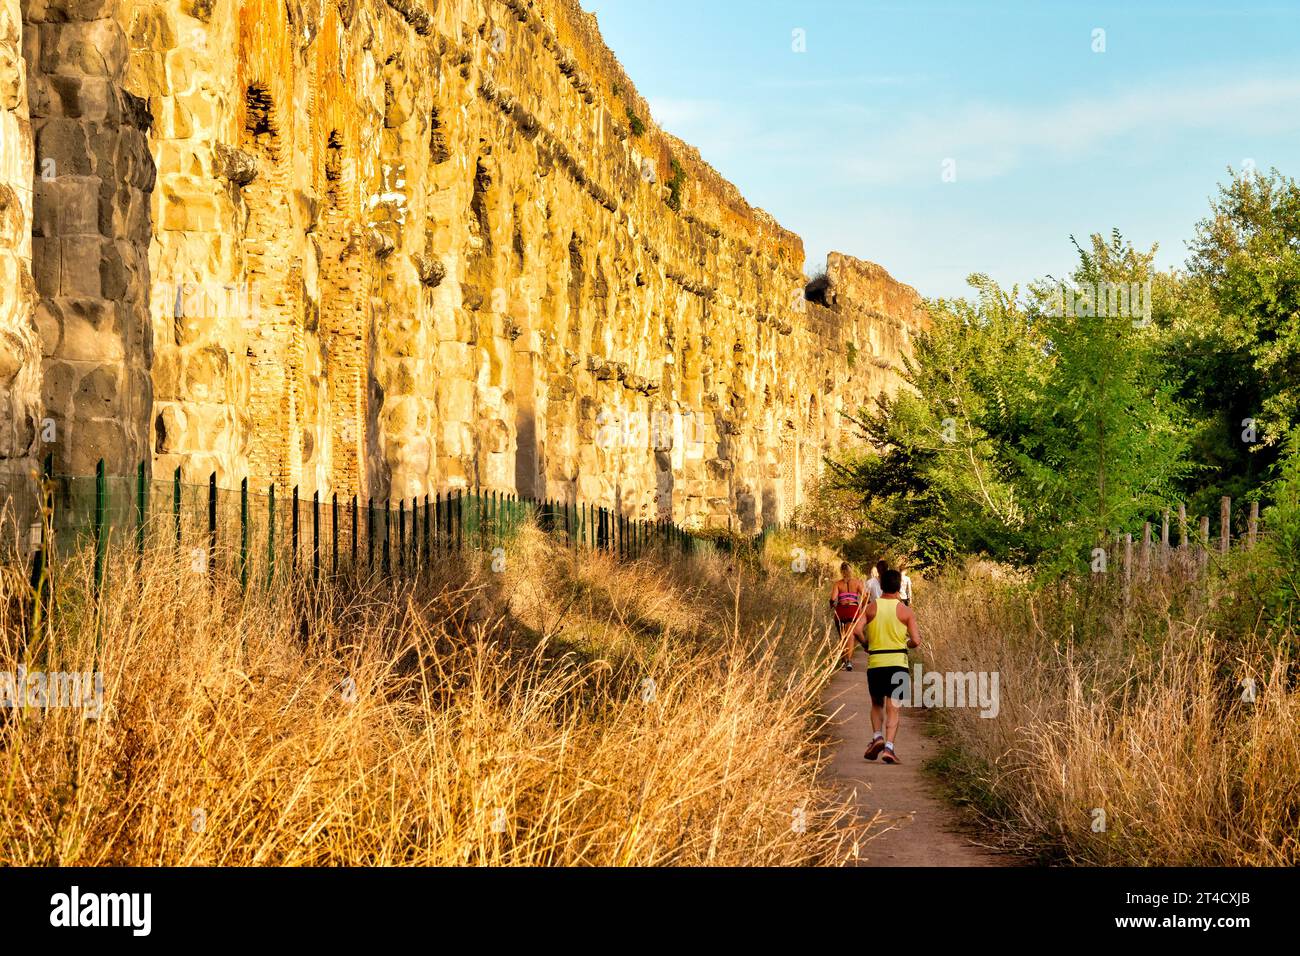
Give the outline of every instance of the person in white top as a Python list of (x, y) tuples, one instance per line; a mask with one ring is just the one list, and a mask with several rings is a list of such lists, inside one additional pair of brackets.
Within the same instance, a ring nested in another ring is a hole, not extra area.
[(912, 596), (912, 583), (910, 578), (905, 571), (901, 571), (901, 575), (900, 598), (905, 605), (910, 607)]
[(877, 561), (872, 570), (871, 576), (868, 580), (866, 586), (866, 598), (868, 603), (873, 602), (879, 598), (882, 594), (880, 578), (884, 571), (888, 570), (888, 565), (886, 561), (882, 559)]

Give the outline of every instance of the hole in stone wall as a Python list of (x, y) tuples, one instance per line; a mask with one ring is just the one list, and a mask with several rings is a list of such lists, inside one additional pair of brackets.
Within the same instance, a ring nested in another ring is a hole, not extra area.
[(450, 152), (447, 145), (443, 128), (438, 109), (435, 107), (431, 109), (430, 120), (430, 142), (429, 147), (432, 160), (436, 165), (442, 163), (450, 159)]
[(476, 163), (474, 182), (474, 190), (470, 205), (472, 234), (481, 241), (481, 247), (477, 250), (477, 254), (490, 259), (494, 256), (486, 194), (492, 183), (491, 175), (480, 158)]
[(273, 101), (266, 84), (254, 83), (248, 86), (246, 94), (246, 130), (254, 136), (268, 135), (273, 138), (277, 135), (273, 114)]
[(512, 221), (513, 225), (512, 244), (518, 270), (522, 273), (525, 266), (526, 255), (519, 207), (515, 205), (513, 209)]
[(570, 306), (575, 313), (580, 309), (583, 285), (585, 280), (584, 263), (580, 241), (574, 232), (569, 245), (570, 273), (568, 287)]
[(584, 263), (582, 254), (580, 241), (575, 232), (571, 238), (569, 246), (569, 252), (571, 275), (571, 281), (576, 280), (580, 285), (582, 280), (584, 268)]
[(583, 288), (585, 281), (585, 264), (580, 241), (575, 233), (571, 233), (569, 248), (570, 271), (567, 288), (567, 296), (569, 305), (568, 338), (569, 347), (576, 352), (581, 342), (581, 322), (579, 318), (582, 312)]
[(336, 182), (340, 180), (342, 175), (343, 151), (343, 140), (341, 134), (336, 130), (329, 132), (325, 161), (325, 174), (327, 181)]

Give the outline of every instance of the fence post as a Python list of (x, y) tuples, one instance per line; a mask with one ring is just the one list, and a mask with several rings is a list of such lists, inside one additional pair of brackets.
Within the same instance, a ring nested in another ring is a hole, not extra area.
[(428, 564), (430, 557), (430, 520), (431, 519), (429, 494), (424, 494), (424, 520), (422, 528), (423, 536), (423, 559), (425, 564)]
[(373, 500), (373, 496), (368, 496), (367, 523), (367, 548), (368, 560), (367, 565), (368, 571), (373, 569), (375, 517)]
[(338, 529), (338, 520), (339, 516), (337, 491), (332, 492), (331, 511), (332, 553), (332, 575), (337, 576), (338, 572), (338, 558), (339, 552)]
[(386, 575), (391, 574), (391, 558), (390, 549), (391, 527), (391, 513), (390, 500), (386, 497), (384, 501), (384, 532), (382, 554), (382, 565), (381, 570)]
[[(40, 506), (38, 547), (33, 555), (31, 578), (33, 596), (30, 633), (35, 635), (46, 615), (47, 598), (52, 594), (52, 588), (49, 584), (49, 568), (53, 565), (52, 558), (54, 524), (52, 472), (52, 453), (48, 453), (44, 460), (39, 487)], [(52, 609), (52, 598), (47, 602)]]
[(313, 535), (312, 550), (312, 572), (313, 584), (318, 583), (320, 566), (320, 510), (319, 489), (315, 489), (313, 493), (312, 506), (312, 531)]
[(217, 507), (217, 485), (216, 472), (214, 471), (210, 474), (209, 483), (208, 508), (208, 569), (210, 575), (215, 575), (216, 569), (217, 527), (216, 517)]
[(1247, 545), (1248, 549), (1253, 549), (1256, 544), (1258, 534), (1259, 514), (1259, 501), (1252, 501), (1250, 509), (1248, 525), (1248, 540)]
[(181, 507), (181, 467), (177, 466), (174, 473), (173, 482), (173, 511), (176, 543), (178, 550), (182, 542)]
[(147, 511), (147, 495), (145, 475), (146, 467), (146, 462), (142, 459), (138, 465), (137, 476), (136, 499), (137, 511), (137, 525), (136, 544), (137, 556), (142, 558), (145, 546), (145, 527)]
[(355, 575), (357, 568), (357, 559), (359, 524), (359, 519), (358, 496), (354, 493), (351, 497), (351, 572)]
[(1178, 502), (1178, 526), (1179, 530), (1178, 563), (1183, 574), (1190, 574), (1189, 556), (1188, 527), (1185, 502)]
[(291, 528), (291, 567), (292, 571), (297, 571), (299, 552), (299, 485), (294, 485), (292, 491)]
[(107, 491), (104, 459), (97, 461), (93, 523), (94, 557), (93, 581), (94, 597), (97, 610), (100, 602), (105, 570), (106, 544), (104, 531)]
[(276, 528), (275, 511), (275, 485), (273, 481), (269, 486), (268, 495), (268, 566), (267, 583), (268, 588), (273, 584), (275, 561), (275, 532)]
[(406, 540), (405, 503), (405, 499), (399, 499), (398, 526), (399, 537), (398, 544), (398, 559), (397, 563), (399, 575), (404, 575), (406, 564), (405, 544)]
[(241, 481), (240, 498), (240, 577), (241, 591), (246, 591), (248, 574), (248, 480), (245, 476)]
[(1199, 520), (1200, 537), (1199, 544), (1199, 567), (1203, 574), (1208, 566), (1208, 560), (1210, 533), (1210, 520), (1208, 516), (1201, 516)]
[(1160, 548), (1160, 566), (1162, 571), (1167, 569), (1169, 562), (1170, 540), (1170, 513), (1168, 508), (1162, 510), (1162, 514)]
[(1231, 536), (1230, 518), (1231, 512), (1231, 498), (1227, 496), (1222, 496), (1220, 506), (1220, 553), (1226, 555), (1229, 551)]
[(1142, 552), (1142, 558), (1141, 562), (1142, 576), (1144, 580), (1149, 580), (1151, 569), (1152, 525), (1148, 520), (1143, 527)]

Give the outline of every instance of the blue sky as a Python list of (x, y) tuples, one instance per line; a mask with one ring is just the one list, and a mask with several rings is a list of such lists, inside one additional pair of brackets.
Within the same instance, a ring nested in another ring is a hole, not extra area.
[[(691, 143), (748, 198), (804, 238), (810, 272), (833, 249), (875, 261), (928, 296), (964, 294), (969, 273), (986, 272), (1005, 285), (1068, 271), (1074, 259), (1068, 238), (1118, 228), (1140, 247), (1159, 242), (1161, 267), (1178, 266), (1219, 182), (1247, 162), (1300, 178), (1300, 2), (929, 2), (842, 0), (582, 0), (663, 127)], [(794, 30), (804, 30), (806, 52), (795, 52)], [(1104, 30), (1104, 52), (1094, 52), (1094, 30)], [(944, 161), (952, 159), (955, 181), (943, 180)]]

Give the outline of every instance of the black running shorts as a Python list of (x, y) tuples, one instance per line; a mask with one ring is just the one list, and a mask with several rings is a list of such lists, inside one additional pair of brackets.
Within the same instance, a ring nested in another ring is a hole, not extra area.
[(909, 668), (901, 666), (870, 667), (867, 672), (868, 688), (873, 704), (879, 706), (883, 704), (886, 698), (892, 695), (901, 702), (911, 699)]

